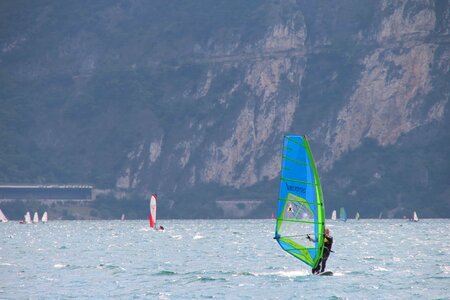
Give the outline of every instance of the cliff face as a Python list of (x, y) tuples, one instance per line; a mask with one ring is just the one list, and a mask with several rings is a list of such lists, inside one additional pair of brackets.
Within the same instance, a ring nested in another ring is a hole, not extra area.
[[(443, 178), (449, 178), (449, 121), (450, 11), (448, 1), (341, 1), (337, 3), (298, 1), (284, 2), (224, 2), (185, 4), (98, 1), (94, 3), (48, 4), (3, 4), (0, 60), (1, 78), (5, 85), (1, 97), (3, 106), (8, 108), (8, 117), (2, 119), (2, 136), (11, 143), (0, 150), (3, 165), (2, 181), (88, 181), (100, 186), (128, 191), (158, 192), (167, 198), (167, 215), (190, 204), (187, 214), (206, 216), (214, 200), (224, 198), (258, 198), (267, 201), (255, 215), (269, 215), (278, 184), (281, 144), (284, 133), (308, 134), (322, 179), (328, 211), (341, 205), (373, 217), (382, 211), (396, 217), (420, 206), (427, 216), (450, 216), (449, 187)], [(28, 155), (17, 156), (17, 148)], [(431, 197), (436, 204), (426, 205)]]
[[(354, 90), (347, 104), (339, 110), (336, 120), (336, 126), (328, 130), (326, 140), (331, 152), (328, 159), (323, 162), (328, 169), (343, 153), (353, 150), (360, 145), (363, 138), (375, 139), (380, 146), (388, 146), (396, 143), (401, 135), (408, 133), (418, 126), (422, 126), (434, 121), (442, 121), (445, 107), (449, 98), (443, 97), (434, 103), (431, 107), (427, 107), (426, 97), (433, 88), (432, 71), (433, 66), (437, 62), (437, 69), (445, 74), (446, 70), (439, 70), (439, 66), (445, 64), (446, 57), (435, 57), (435, 51), (439, 44), (425, 41), (430, 36), (436, 26), (436, 20), (433, 1), (414, 11), (406, 10), (410, 3), (405, 1), (396, 3), (394, 7), (389, 7), (387, 3), (382, 3), (381, 12), (383, 17), (379, 25), (379, 31), (373, 37), (377, 44), (361, 61), (363, 68), (355, 85)], [(422, 112), (421, 116), (414, 114)]]

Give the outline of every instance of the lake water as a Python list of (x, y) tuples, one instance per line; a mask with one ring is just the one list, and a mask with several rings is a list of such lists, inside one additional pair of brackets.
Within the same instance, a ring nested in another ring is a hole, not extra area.
[(200, 299), (204, 298), (229, 299), (450, 299), (450, 220), (434, 219), (416, 223), (399, 220), (350, 220), (346, 223), (335, 221), (326, 222), (334, 238), (333, 252), (328, 261), (327, 269), (333, 271), (335, 276), (312, 276), (307, 266), (284, 252), (272, 238), (274, 233), (274, 220), (160, 220), (159, 224), (165, 227), (166, 231), (155, 231), (147, 229), (148, 221), (51, 221), (47, 224), (23, 225), (14, 220), (0, 225), (0, 299), (53, 299), (57, 298), (96, 299), (122, 298), (127, 299)]

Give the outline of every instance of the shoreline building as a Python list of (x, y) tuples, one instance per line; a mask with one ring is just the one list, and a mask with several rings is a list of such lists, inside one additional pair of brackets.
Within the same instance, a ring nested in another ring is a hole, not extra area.
[(89, 185), (61, 185), (55, 184), (53, 185), (0, 185), (0, 201), (30, 200), (35, 200), (48, 202), (59, 201), (89, 201), (94, 200), (93, 193), (93, 186)]

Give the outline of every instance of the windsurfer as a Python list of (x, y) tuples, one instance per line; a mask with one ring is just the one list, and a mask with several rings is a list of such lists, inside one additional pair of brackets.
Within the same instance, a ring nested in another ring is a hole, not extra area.
[[(330, 234), (329, 228), (325, 228), (324, 233), (324, 246), (323, 255), (321, 259), (319, 261), (316, 267), (312, 269), (312, 273), (316, 275), (325, 271), (326, 263), (327, 260), (330, 254), (333, 242), (333, 238)], [(308, 235), (307, 234), (307, 239), (313, 242), (315, 242), (315, 240)]]

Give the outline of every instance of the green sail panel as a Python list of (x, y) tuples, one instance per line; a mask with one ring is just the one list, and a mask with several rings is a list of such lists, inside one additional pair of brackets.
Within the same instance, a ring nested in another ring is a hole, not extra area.
[[(289, 135), (284, 137), (282, 153), (281, 174), (276, 220), (275, 238), (283, 250), (287, 252), (308, 265), (312, 267), (316, 266), (323, 253), (323, 240), (325, 221), (325, 217), (322, 191), (314, 160), (311, 152), (309, 144), (305, 136), (299, 136)], [(306, 239), (309, 233), (313, 241)]]
[(341, 207), (340, 210), (340, 220), (346, 222), (347, 220), (347, 215), (346, 211), (344, 207)]

